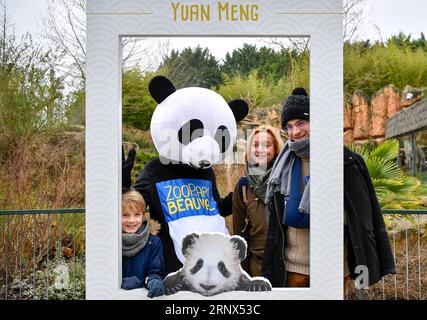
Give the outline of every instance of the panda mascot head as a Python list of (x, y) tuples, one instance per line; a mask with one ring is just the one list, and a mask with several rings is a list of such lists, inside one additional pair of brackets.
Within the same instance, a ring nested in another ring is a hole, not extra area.
[(245, 118), (248, 113), (248, 104), (240, 98), (227, 103), (222, 96), (211, 90), (198, 87), (190, 87), (177, 90), (168, 78), (161, 76), (156, 76), (149, 82), (149, 91), (151, 95), (158, 104), (152, 116), (150, 127), (153, 142), (160, 155), (162, 161), (170, 161), (187, 164), (195, 168), (208, 168), (224, 159), (232, 149), (237, 135), (237, 122)]
[(247, 245), (245, 240), (239, 236), (231, 236), (220, 233), (193, 233), (188, 235), (183, 239), (182, 250), (185, 260), (182, 267), (179, 271), (169, 274), (164, 280), (166, 295), (171, 294), (181, 291), (192, 291), (206, 296), (210, 296), (225, 292), (237, 290), (244, 291), (271, 291), (271, 284), (267, 279), (260, 277), (256, 277), (250, 278), (246, 272), (241, 268), (241, 261), (245, 259), (247, 250)]

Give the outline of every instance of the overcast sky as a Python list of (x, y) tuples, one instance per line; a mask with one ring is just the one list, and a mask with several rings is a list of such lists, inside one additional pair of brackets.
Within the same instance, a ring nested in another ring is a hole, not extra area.
[(427, 0), (365, 0), (366, 6), (366, 16), (368, 24), (368, 31), (365, 37), (377, 40), (379, 38), (378, 30), (372, 27), (375, 25), (380, 29), (383, 41), (392, 35), (396, 35), (400, 30), (407, 34), (411, 33), (414, 38), (419, 38), (422, 31), (426, 37), (427, 35)]
[[(365, 19), (366, 23), (364, 27), (363, 38), (368, 38), (374, 40), (385, 39), (402, 31), (407, 34), (411, 33), (413, 37), (418, 38), (421, 32), (427, 33), (427, 0), (365, 0)], [(42, 18), (47, 14), (47, 0), (0, 0), (6, 3), (17, 33), (19, 35), (28, 31), (32, 33), (36, 40), (40, 39), (40, 26)], [(223, 58), (226, 52), (241, 46), (245, 39), (238, 41), (235, 39), (217, 39), (209, 38), (209, 49), (219, 59)], [(194, 39), (191, 41), (174, 41), (170, 44), (175, 48), (180, 49), (184, 46), (195, 46), (198, 40)]]

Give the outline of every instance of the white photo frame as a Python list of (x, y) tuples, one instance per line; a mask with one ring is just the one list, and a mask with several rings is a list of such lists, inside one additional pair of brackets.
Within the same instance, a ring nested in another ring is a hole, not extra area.
[[(172, 4), (179, 1), (158, 0), (154, 2), (147, 0), (87, 0), (86, 100), (86, 299), (148, 299), (140, 290), (120, 290), (121, 276), (121, 219), (119, 215), (121, 202), (121, 164), (122, 122), (121, 115), (122, 37), (128, 36), (155, 37), (163, 36), (234, 37), (310, 37), (310, 160), (311, 197), (310, 234), (310, 288), (273, 288), (272, 292), (260, 293), (233, 291), (208, 298), (189, 292), (180, 292), (171, 296), (158, 297), (162, 300), (191, 299), (228, 300), (343, 299), (343, 138), (342, 121), (343, 81), (342, 0), (303, 0), (205, 1), (197, 0), (184, 2), (190, 5), (210, 5), (210, 21), (203, 20), (183, 21), (175, 19)], [(257, 20), (244, 21), (234, 20), (225, 21), (224, 11), (220, 22), (218, 12), (218, 2), (229, 4), (229, 9), (249, 5), (258, 13)]]

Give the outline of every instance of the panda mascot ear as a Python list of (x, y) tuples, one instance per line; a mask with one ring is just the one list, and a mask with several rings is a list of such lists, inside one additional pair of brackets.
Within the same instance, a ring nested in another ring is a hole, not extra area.
[(199, 237), (199, 235), (195, 233), (193, 233), (188, 235), (183, 239), (182, 246), (182, 252), (185, 257), (187, 249), (187, 248), (195, 243)]
[(157, 76), (153, 78), (152, 78), (148, 86), (149, 91), (154, 100), (159, 104), (163, 101), (170, 95), (176, 91), (176, 89), (172, 82), (167, 78), (163, 76)]
[(242, 262), (246, 257), (247, 251), (247, 246), (246, 242), (242, 237), (238, 236), (232, 236), (229, 240), (233, 243), (233, 247), (239, 252), (239, 258)]
[(238, 122), (244, 119), (247, 115), (249, 111), (249, 107), (246, 101), (245, 101), (241, 99), (235, 99), (233, 100), (228, 102), (228, 104), (230, 107), (233, 113), (236, 120), (236, 122)]

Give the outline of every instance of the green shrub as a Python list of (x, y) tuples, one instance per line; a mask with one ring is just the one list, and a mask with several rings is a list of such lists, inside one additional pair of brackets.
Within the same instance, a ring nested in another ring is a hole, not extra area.
[(256, 69), (249, 74), (250, 75), (246, 78), (240, 75), (236, 75), (231, 77), (225, 74), (223, 76), (223, 85), (219, 86), (218, 93), (224, 97), (228, 101), (238, 98), (244, 99), (249, 105), (250, 109), (262, 107), (268, 107), (278, 102), (278, 98), (272, 94), (272, 87), (268, 85), (267, 81), (258, 78)]
[(373, 183), (380, 204), (383, 209), (411, 209), (422, 208), (423, 200), (417, 195), (417, 189), (421, 187), (421, 182), (415, 177), (404, 175), (398, 166), (396, 160), (399, 150), (399, 140), (391, 139), (377, 146), (373, 143), (369, 143), (364, 145), (349, 145), (349, 148), (360, 154), (364, 159)]
[(151, 96), (148, 90), (149, 81), (156, 75), (150, 72), (143, 74), (138, 68), (123, 71), (122, 86), (122, 121), (124, 125), (129, 125), (142, 130), (149, 130), (151, 118), (157, 104)]
[(351, 94), (358, 89), (363, 91), (369, 95), (371, 95), (386, 85), (393, 84), (399, 88), (403, 89), (405, 85), (410, 85), (414, 87), (425, 87), (427, 82), (427, 51), (420, 47), (415, 49), (408, 47), (400, 46), (394, 42), (390, 42), (386, 44), (380, 43), (364, 45), (362, 43), (346, 44), (344, 47), (344, 89), (346, 93)]
[(136, 158), (134, 169), (135, 170), (138, 172), (148, 163), (153, 160), (159, 157), (159, 154), (156, 152), (147, 152), (143, 150), (137, 153)]

